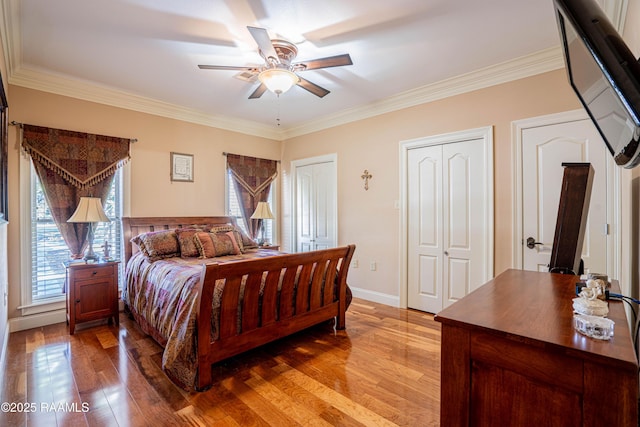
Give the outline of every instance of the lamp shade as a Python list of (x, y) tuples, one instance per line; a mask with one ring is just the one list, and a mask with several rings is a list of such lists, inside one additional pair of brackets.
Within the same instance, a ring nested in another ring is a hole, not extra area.
[(270, 91), (279, 95), (286, 92), (294, 85), (298, 83), (299, 79), (294, 73), (286, 69), (278, 68), (273, 68), (262, 71), (258, 76), (258, 78)]
[(69, 222), (84, 223), (105, 222), (109, 222), (110, 220), (104, 212), (100, 198), (90, 197), (81, 197), (79, 204), (72, 216), (66, 221)]
[(274, 219), (273, 213), (272, 212), (267, 202), (259, 202), (253, 214), (250, 218), (253, 219)]

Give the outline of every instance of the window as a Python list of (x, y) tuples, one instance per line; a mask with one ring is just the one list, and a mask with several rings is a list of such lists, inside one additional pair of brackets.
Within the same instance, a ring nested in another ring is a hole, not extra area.
[[(65, 269), (63, 262), (69, 259), (70, 253), (52, 217), (41, 186), (33, 165), (31, 165), (31, 230), (30, 237), (31, 259), (31, 303), (36, 304), (54, 298), (62, 297), (64, 293)], [(121, 229), (122, 195), (122, 171), (120, 168), (116, 173), (104, 207), (105, 212), (112, 222), (98, 223), (95, 230), (94, 249), (98, 254), (102, 254), (101, 247), (105, 241), (109, 241), (111, 254), (116, 259), (121, 259)]]
[[(235, 218), (238, 226), (248, 233), (246, 225), (242, 215), (230, 170), (227, 171), (227, 207), (228, 205), (227, 215)], [(263, 221), (265, 228), (265, 238), (267, 242), (274, 243), (274, 220), (265, 220)], [(268, 199), (267, 201), (273, 212), (274, 186), (272, 183)]]

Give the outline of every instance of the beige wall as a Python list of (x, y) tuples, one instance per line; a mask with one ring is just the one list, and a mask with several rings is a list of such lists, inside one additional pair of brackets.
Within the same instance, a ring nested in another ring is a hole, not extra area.
[[(140, 216), (224, 215), (225, 191), (225, 158), (223, 152), (246, 154), (278, 160), (281, 154), (281, 142), (246, 135), (75, 99), (9, 85), (10, 104), (10, 119), (18, 122), (113, 136), (138, 138), (131, 148), (131, 196), (130, 215)], [(9, 127), (9, 206), (10, 210), (9, 245), (12, 249), (9, 254), (9, 318), (19, 317), (22, 313), (15, 308), (20, 304), (20, 282), (19, 235), (20, 217), (18, 127)], [(171, 183), (169, 175), (170, 151), (194, 154), (194, 183)]]
[(625, 41), (633, 53), (635, 54), (636, 58), (640, 57), (640, 0), (629, 0), (627, 6), (627, 11), (623, 34)]
[[(400, 197), (399, 143), (404, 140), (487, 126), (494, 126), (495, 208), (495, 275), (511, 267), (512, 251), (513, 179), (512, 172), (511, 121), (580, 108), (577, 98), (570, 89), (564, 69), (433, 102), (292, 139), (285, 142), (282, 166), (284, 180), (283, 189), (288, 187), (291, 161), (331, 153), (338, 153), (338, 174), (339, 244), (355, 243), (357, 247), (354, 259), (359, 260), (360, 268), (351, 270), (349, 283), (354, 287), (397, 298), (399, 294), (399, 235), (400, 211), (393, 206)], [(283, 190), (283, 231), (290, 224), (288, 193)], [(365, 168), (373, 175), (368, 191), (364, 190), (361, 175)], [(369, 266), (372, 261), (377, 262), (377, 271), (370, 271)]]
[[(511, 266), (512, 204), (510, 123), (514, 120), (578, 108), (577, 100), (568, 87), (563, 70), (529, 78), (418, 106), (280, 142), (254, 137), (9, 85), (10, 119), (18, 122), (139, 139), (132, 146), (130, 215), (220, 215), (224, 213), (224, 151), (282, 160), (282, 228), (284, 238), (289, 236), (289, 172), (290, 161), (330, 153), (338, 153), (338, 177), (339, 243), (357, 243), (356, 255), (361, 267), (350, 272), (350, 283), (355, 287), (397, 298), (399, 294), (399, 210), (394, 206), (399, 197), (399, 143), (404, 140), (484, 126), (494, 125), (495, 199), (495, 273)], [(9, 247), (16, 248), (9, 253), (9, 318), (19, 317), (20, 291), (19, 229), (20, 220), (18, 127), (9, 129), (9, 176), (10, 206)], [(195, 154), (195, 183), (172, 183), (169, 179), (169, 151)], [(369, 191), (364, 191), (360, 176), (365, 168), (373, 174)], [(377, 261), (377, 272), (367, 269), (371, 261)]]
[[(20, 122), (109, 135), (137, 138), (138, 142), (132, 146), (130, 215), (218, 215), (224, 212), (224, 151), (282, 160), (282, 204), (280, 208), (282, 237), (289, 238), (290, 161), (331, 153), (338, 154), (338, 176), (339, 244), (356, 243), (356, 255), (361, 267), (350, 272), (350, 283), (354, 287), (397, 298), (399, 294), (399, 211), (394, 206), (399, 197), (399, 143), (404, 140), (485, 126), (494, 126), (495, 208), (495, 274), (511, 266), (512, 242), (512, 178), (511, 121), (579, 108), (579, 104), (568, 84), (563, 69), (529, 78), (418, 106), (280, 142), (183, 122), (13, 86), (8, 87), (10, 119)], [(9, 129), (9, 249), (9, 317), (19, 317), (20, 289), (19, 231), (20, 211), (17, 127)], [(195, 154), (195, 183), (171, 183), (169, 179), (169, 151)], [(640, 51), (640, 0), (630, 0), (624, 36), (636, 56)], [(373, 174), (369, 191), (364, 191), (360, 176), (365, 168)], [(377, 271), (371, 272), (368, 267), (371, 261), (377, 261)], [(6, 66), (0, 59), (0, 69), (6, 80)]]

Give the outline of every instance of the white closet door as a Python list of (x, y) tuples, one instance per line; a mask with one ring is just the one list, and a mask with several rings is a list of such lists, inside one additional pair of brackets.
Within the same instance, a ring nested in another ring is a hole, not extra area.
[(296, 251), (301, 252), (330, 248), (336, 246), (336, 193), (336, 175), (335, 162), (322, 162), (296, 166), (296, 239)]
[(314, 224), (314, 211), (315, 207), (313, 193), (313, 165), (300, 166), (296, 168), (296, 185), (297, 239), (296, 252), (306, 252), (313, 250), (315, 229)]
[(486, 275), (484, 260), (485, 240), (486, 207), (483, 163), (483, 141), (471, 140), (442, 146), (443, 152), (443, 236), (444, 250), (443, 287), (444, 293), (443, 308), (453, 303), (484, 283)]
[(407, 215), (407, 299), (408, 307), (435, 313), (461, 298), (487, 281), (492, 275), (492, 220), (492, 164), (489, 160), (491, 141), (487, 135), (477, 136), (475, 132), (470, 138), (456, 135), (442, 138), (453, 141), (439, 144), (432, 142), (435, 138), (412, 142), (406, 152), (406, 181), (405, 188)]
[(408, 150), (408, 237), (408, 303), (410, 308), (414, 308), (434, 313), (442, 309), (443, 305), (443, 294), (442, 290), (443, 276), (442, 268), (444, 252), (442, 237), (443, 220), (442, 215), (442, 146), (428, 146)]

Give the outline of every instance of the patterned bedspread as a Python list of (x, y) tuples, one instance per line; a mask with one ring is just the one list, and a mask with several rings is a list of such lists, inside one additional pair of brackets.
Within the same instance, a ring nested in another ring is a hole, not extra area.
[[(279, 253), (272, 250), (254, 249), (240, 255), (232, 255), (207, 259), (191, 258), (170, 258), (153, 262), (149, 262), (141, 253), (136, 253), (128, 262), (125, 275), (126, 283), (122, 294), (122, 298), (145, 333), (149, 334), (165, 348), (162, 361), (162, 369), (178, 385), (188, 390), (192, 389), (196, 378), (197, 357), (196, 336), (196, 294), (203, 263), (220, 263), (260, 257), (273, 256)], [(212, 340), (217, 338), (219, 303), (223, 287), (216, 285), (214, 291), (212, 329)]]

